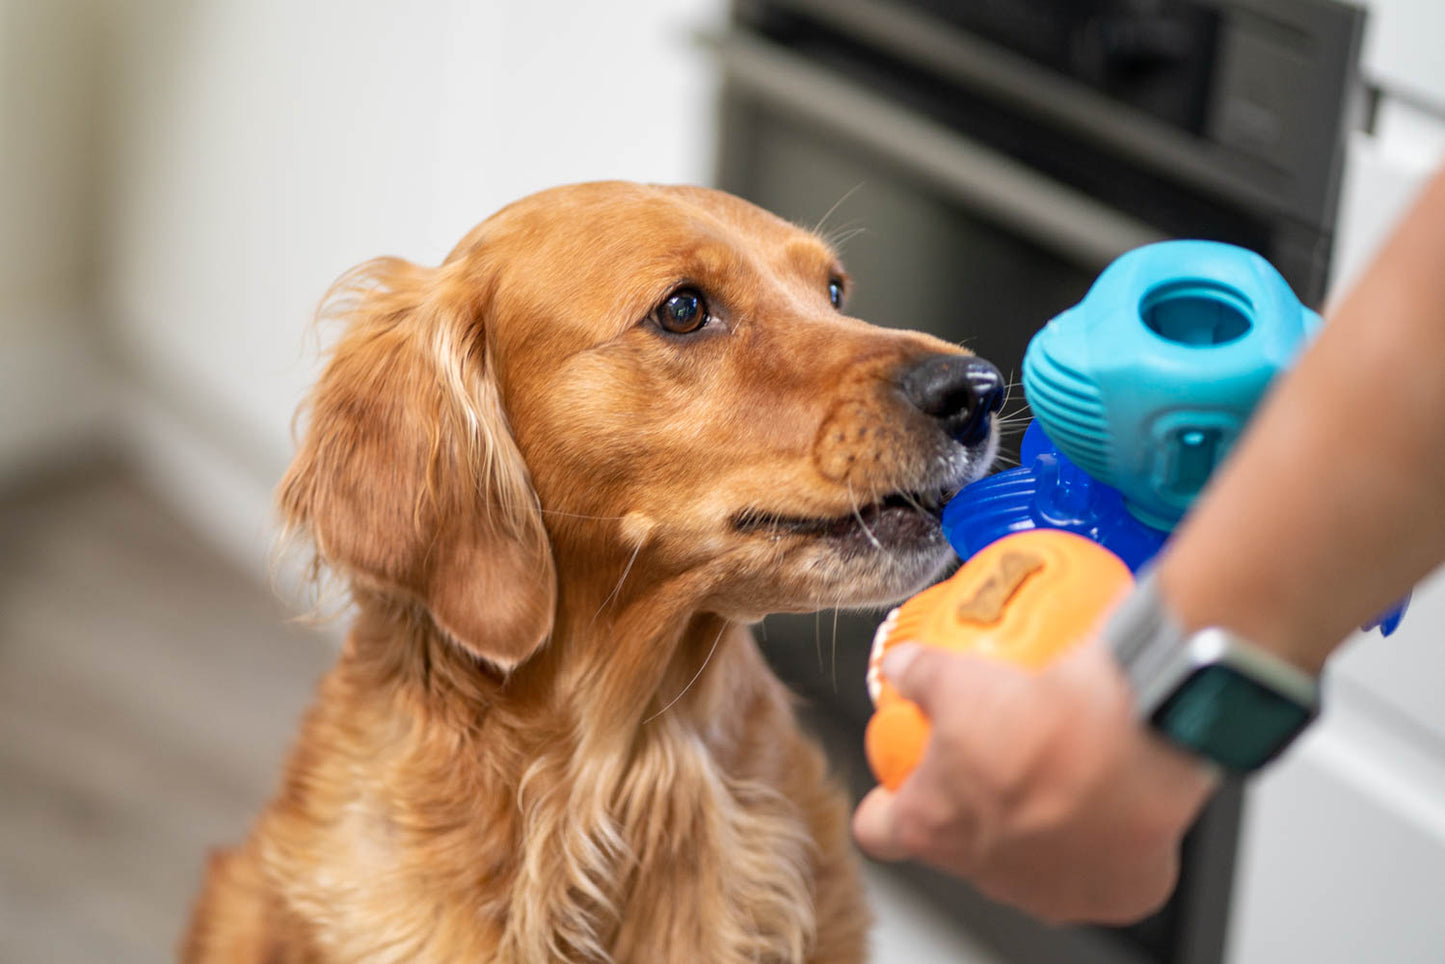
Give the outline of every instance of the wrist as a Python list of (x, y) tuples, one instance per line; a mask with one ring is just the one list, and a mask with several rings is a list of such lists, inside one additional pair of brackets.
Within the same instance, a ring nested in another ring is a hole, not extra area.
[(1157, 592), (1182, 631), (1191, 633), (1212, 627), (1225, 628), (1249, 640), (1252, 644), (1313, 676), (1319, 676), (1328, 657), (1341, 641), (1333, 639), (1306, 620), (1292, 618), (1294, 588), (1281, 582), (1266, 582), (1258, 578), (1243, 580), (1213, 578), (1212, 574), (1196, 570), (1193, 560), (1177, 553), (1166, 553), (1156, 568)]

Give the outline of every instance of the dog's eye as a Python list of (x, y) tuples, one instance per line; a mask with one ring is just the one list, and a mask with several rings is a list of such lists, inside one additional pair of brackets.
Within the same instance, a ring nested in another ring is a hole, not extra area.
[(671, 293), (653, 312), (653, 318), (660, 327), (673, 334), (688, 334), (698, 331), (708, 322), (709, 316), (707, 304), (700, 292), (692, 288), (680, 288)]
[(844, 287), (841, 280), (834, 278), (829, 281), (828, 290), (829, 299), (832, 305), (836, 309), (841, 310), (844, 298)]

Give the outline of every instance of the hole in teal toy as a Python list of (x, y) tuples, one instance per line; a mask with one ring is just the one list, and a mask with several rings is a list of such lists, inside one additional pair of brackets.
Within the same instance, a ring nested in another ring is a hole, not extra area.
[(1187, 280), (1164, 283), (1150, 290), (1140, 302), (1140, 315), (1147, 326), (1161, 337), (1180, 344), (1203, 347), (1223, 345), (1239, 338), (1248, 332), (1252, 324), (1253, 306), (1244, 294), (1229, 286), (1205, 280)]

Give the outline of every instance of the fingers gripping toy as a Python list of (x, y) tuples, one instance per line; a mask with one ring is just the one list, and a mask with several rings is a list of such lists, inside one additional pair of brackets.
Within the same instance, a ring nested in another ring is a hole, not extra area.
[[(865, 740), (870, 764), (884, 786), (897, 787), (916, 764), (928, 734), (926, 719), (884, 681), (878, 664), (887, 648), (903, 639), (1040, 667), (1090, 629), (1134, 573), (1155, 556), (1240, 434), (1273, 378), (1290, 365), (1320, 327), (1320, 317), (1299, 302), (1282, 277), (1260, 255), (1216, 242), (1180, 240), (1149, 245), (1122, 256), (1103, 272), (1080, 303), (1049, 322), (1030, 342), (1023, 364), (1024, 391), (1035, 417), (1023, 440), (1021, 466), (972, 483), (943, 510), (942, 529), (965, 565), (949, 580), (921, 593), (890, 614), (878, 631), (868, 671), (875, 710)], [(1387, 636), (1399, 624), (1409, 596), (1376, 623)]]

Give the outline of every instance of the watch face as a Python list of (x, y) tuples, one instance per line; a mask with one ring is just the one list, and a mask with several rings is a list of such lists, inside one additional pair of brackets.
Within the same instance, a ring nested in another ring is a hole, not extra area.
[(1151, 717), (1151, 723), (1161, 734), (1191, 751), (1237, 771), (1250, 771), (1260, 767), (1282, 751), (1312, 718), (1313, 711), (1222, 662), (1201, 667), (1187, 677)]

